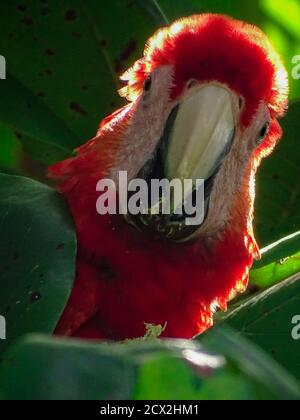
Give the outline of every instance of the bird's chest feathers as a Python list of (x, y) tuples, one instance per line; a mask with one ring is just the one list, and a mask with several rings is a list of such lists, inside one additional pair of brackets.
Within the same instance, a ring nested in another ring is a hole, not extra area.
[[(196, 301), (209, 304), (216, 299), (216, 295), (221, 297), (217, 305), (223, 306), (222, 298), (227, 299), (234, 289), (244, 290), (249, 267), (252, 263), (252, 256), (247, 248), (243, 237), (233, 238), (229, 236), (211, 243), (206, 243), (202, 240), (187, 244), (179, 244), (153, 239), (121, 221), (116, 221), (110, 217), (105, 218), (95, 227), (79, 227), (78, 233), (81, 250), (99, 269), (99, 280), (105, 283), (105, 288), (119, 296), (123, 294), (135, 296), (143, 306), (153, 305), (162, 307), (171, 306), (179, 308), (190, 301)], [(107, 272), (111, 273), (107, 280)]]

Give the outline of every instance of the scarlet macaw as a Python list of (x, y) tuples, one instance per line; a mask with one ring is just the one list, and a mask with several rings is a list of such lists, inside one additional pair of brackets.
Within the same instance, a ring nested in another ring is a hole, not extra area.
[[(217, 308), (226, 309), (228, 301), (247, 288), (248, 276), (254, 258), (259, 258), (259, 251), (252, 230), (255, 174), (262, 158), (270, 154), (282, 134), (277, 119), (284, 114), (287, 106), (288, 84), (286, 72), (279, 57), (266, 37), (260, 29), (222, 15), (202, 14), (179, 20), (167, 27), (160, 30), (147, 42), (144, 54), (121, 78), (127, 84), (119, 93), (130, 102), (103, 121), (95, 138), (77, 150), (77, 156), (52, 166), (49, 171), (49, 176), (57, 181), (59, 191), (65, 196), (75, 221), (78, 241), (77, 274), (72, 294), (56, 330), (57, 334), (90, 338), (123, 339), (144, 336), (146, 323), (167, 325), (162, 335), (168, 337), (190, 338), (212, 326), (213, 315)], [(141, 175), (149, 181), (157, 173), (170, 179), (179, 178), (205, 178), (206, 213), (204, 222), (195, 228), (186, 225), (183, 219), (127, 217), (116, 215), (100, 216), (96, 211), (97, 192), (96, 185), (99, 179), (108, 178), (115, 180), (120, 170), (128, 172), (129, 180)]]

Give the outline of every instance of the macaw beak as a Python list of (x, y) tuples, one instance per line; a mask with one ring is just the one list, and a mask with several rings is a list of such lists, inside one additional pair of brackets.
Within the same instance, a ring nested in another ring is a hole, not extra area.
[(233, 110), (232, 96), (225, 88), (213, 85), (209, 85), (201, 88), (186, 99), (180, 104), (169, 140), (166, 156), (166, 166), (165, 171), (167, 178), (171, 179), (175, 178), (186, 179), (201, 179), (208, 180), (215, 172), (229, 151), (232, 143), (235, 131), (235, 121)]
[[(235, 135), (235, 120), (233, 98), (232, 94), (224, 87), (211, 84), (197, 88), (187, 95), (180, 104), (173, 109), (166, 123), (165, 129), (154, 155), (143, 167), (138, 176), (144, 178), (149, 184), (152, 179), (167, 179), (171, 181), (178, 178), (183, 182), (188, 179), (193, 181), (195, 186), (197, 180), (204, 180), (204, 216), (200, 224), (189, 226), (186, 222), (187, 218), (184, 212), (180, 217), (176, 213), (176, 209), (182, 205), (188, 196), (184, 196), (181, 202), (173, 201), (173, 209), (170, 215), (160, 214), (149, 209), (149, 215), (134, 216), (134, 223), (139, 227), (159, 234), (175, 240), (183, 240), (194, 234), (203, 223), (209, 210), (209, 201), (215, 178), (225, 158), (230, 151)], [(192, 190), (187, 193), (195, 196), (196, 191)]]

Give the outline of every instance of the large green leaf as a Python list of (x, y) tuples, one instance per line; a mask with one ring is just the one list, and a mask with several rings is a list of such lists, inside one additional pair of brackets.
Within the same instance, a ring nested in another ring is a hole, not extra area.
[[(256, 368), (252, 371), (246, 361), (240, 362), (245, 350), (238, 339), (227, 348), (228, 362), (224, 365), (225, 359), (203, 350), (196, 342), (176, 341), (131, 342), (119, 344), (87, 343), (78, 341), (57, 339), (34, 335), (26, 337), (10, 348), (4, 355), (0, 368), (0, 388), (3, 399), (69, 399), (73, 400), (106, 399), (259, 399), (300, 399), (299, 385), (283, 370), (257, 350), (248, 349), (248, 355)], [(30, 377), (30, 386), (27, 385)]]
[[(198, 348), (193, 343), (163, 344), (149, 343), (107, 344), (89, 344), (84, 342), (59, 340), (40, 336), (27, 337), (15, 345), (5, 354), (0, 370), (0, 389), (5, 399), (72, 399), (76, 400), (93, 399), (129, 399), (141, 393), (145, 396), (147, 392), (142, 371), (140, 376), (139, 371), (147, 367), (148, 363), (159, 363), (160, 380), (166, 373), (167, 379), (165, 393), (174, 398), (181, 393), (190, 398), (194, 395), (201, 381), (197, 374), (177, 359), (184, 350), (194, 351)], [(219, 358), (211, 356), (217, 366), (219, 362)], [(170, 365), (170, 369), (164, 372), (165, 365)], [(174, 381), (179, 389), (173, 389)], [(30, 377), (30, 387), (28, 387), (28, 377)], [(152, 377), (148, 378), (151, 384)], [(207, 367), (204, 362), (203, 369)], [(155, 386), (160, 387), (156, 382)]]
[(5, 347), (18, 337), (29, 332), (36, 332), (51, 333), (55, 326), (63, 310), (70, 293), (74, 277), (76, 247), (73, 227), (63, 202), (55, 191), (37, 182), (24, 178), (0, 174), (0, 229), (1, 233), (0, 248), (0, 314), (6, 317), (7, 340), (0, 342), (1, 348)]
[[(121, 104), (121, 99), (117, 96), (118, 76), (141, 52), (143, 44), (154, 27), (151, 20), (136, 3), (128, 0), (115, 0), (104, 7), (96, 0), (82, 1), (54, 0), (49, 4), (30, 0), (23, 4), (18, 0), (13, 0), (1, 5), (0, 27), (1, 25), (0, 51), (6, 58), (8, 70), (11, 76), (3, 84), (0, 101), (0, 119), (35, 141), (39, 147), (41, 141), (45, 149), (50, 149), (51, 155), (50, 163), (63, 157), (62, 152), (70, 153), (71, 149), (92, 137), (100, 120)], [(53, 150), (53, 145), (57, 146), (57, 154)], [(29, 150), (34, 156), (34, 147)]]
[(295, 326), (292, 322), (294, 317), (300, 314), (300, 274), (262, 293), (261, 293), (242, 304), (228, 314), (222, 322), (229, 325), (237, 330), (243, 335), (265, 350), (278, 361), (281, 365), (285, 367), (295, 376), (300, 380), (300, 343), (292, 337), (292, 331)]
[(263, 351), (252, 343), (239, 335), (238, 333), (227, 328), (217, 327), (209, 331), (203, 336), (200, 335), (198, 339), (206, 348), (212, 351), (217, 351), (233, 362), (244, 374), (249, 375), (261, 385), (267, 387), (280, 399), (288, 399), (292, 398), (299, 399), (300, 384), (291, 376), (278, 364)]

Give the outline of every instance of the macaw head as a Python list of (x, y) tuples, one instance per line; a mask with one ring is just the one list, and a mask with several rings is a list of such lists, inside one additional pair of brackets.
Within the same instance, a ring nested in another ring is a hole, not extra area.
[[(178, 20), (169, 27), (161, 29), (147, 42), (144, 54), (121, 78), (126, 84), (119, 93), (131, 103), (103, 121), (96, 138), (78, 150), (82, 173), (98, 172), (103, 176), (115, 179), (118, 171), (127, 171), (129, 180), (140, 176), (148, 182), (155, 178), (205, 180), (205, 216), (200, 225), (188, 226), (185, 215), (139, 215), (125, 218), (136, 228), (172, 241), (187, 241), (197, 238), (210, 238), (227, 229), (251, 233), (254, 195), (254, 175), (262, 157), (270, 153), (282, 134), (277, 119), (283, 115), (287, 107), (288, 81), (287, 74), (278, 55), (263, 32), (254, 26), (219, 15), (204, 14)], [(79, 177), (80, 167), (78, 163), (72, 173)]]
[(122, 145), (119, 157), (119, 166), (133, 176), (139, 175), (148, 180), (158, 175), (170, 179), (205, 179), (205, 219), (200, 226), (187, 227), (184, 218), (169, 217), (163, 219), (143, 216), (143, 220), (133, 219), (139, 228), (155, 230), (171, 239), (184, 240), (201, 236), (209, 237), (221, 231), (232, 221), (237, 224), (249, 225), (252, 214), (255, 171), (261, 159), (272, 151), (281, 134), (277, 118), (283, 115), (287, 105), (288, 83), (287, 75), (279, 57), (265, 35), (257, 28), (224, 16), (206, 14), (179, 20), (169, 27), (159, 30), (147, 43), (143, 58), (139, 60), (121, 78), (128, 84), (119, 92), (134, 104), (126, 141)]

